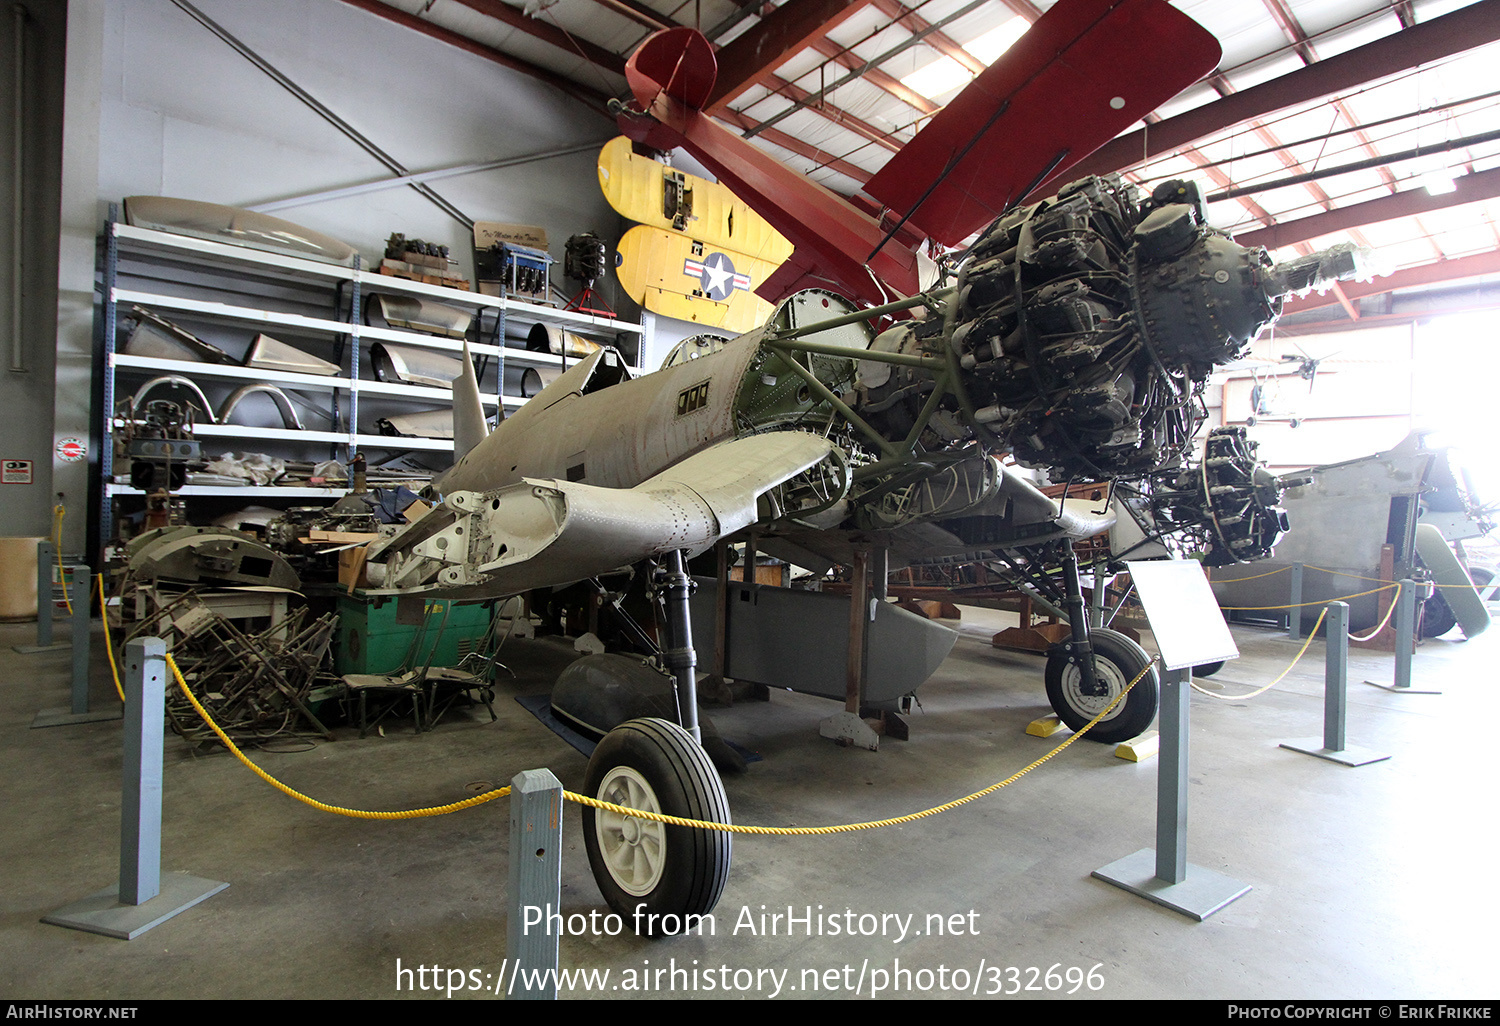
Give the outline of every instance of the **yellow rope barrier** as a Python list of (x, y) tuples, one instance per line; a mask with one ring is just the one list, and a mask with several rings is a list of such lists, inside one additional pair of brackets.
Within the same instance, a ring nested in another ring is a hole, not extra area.
[(1401, 586), (1396, 584), (1397, 594), (1391, 601), (1384, 617), (1378, 625), (1367, 635), (1359, 636), (1349, 633), (1349, 638), (1354, 641), (1361, 642), (1372, 640), (1386, 627), (1397, 607), (1400, 596)]
[(1345, 596), (1341, 596), (1325, 600), (1310, 601), (1294, 604), (1265, 606), (1235, 607), (1220, 607), (1227, 611), (1284, 610), (1310, 606), (1325, 605), (1331, 602), (1348, 600), (1374, 594), (1394, 588), (1399, 589), (1400, 583), (1388, 583), (1381, 587)]
[(1212, 581), (1212, 583), (1219, 584), (1234, 584), (1259, 579), (1290, 570), (1292, 566), (1284, 566), (1264, 573), (1248, 577)]
[(109, 663), (111, 669), (113, 682), (120, 700), (123, 704), (126, 700), (122, 686), (109, 631), (107, 601), (104, 576), (101, 572), (97, 577), (101, 618), (103, 625), (104, 637)]
[[(65, 605), (70, 616), (74, 613), (70, 600), (67, 576), (62, 557), (62, 535), (61, 528), (63, 519), (65, 515), (65, 507), (61, 504), (55, 504), (54, 509), (54, 524), (53, 537), (54, 551), (57, 561), (60, 582), (62, 587)], [(50, 595), (47, 601), (51, 602)]]
[[(949, 803), (908, 815), (884, 820), (819, 827), (764, 827), (706, 822), (647, 812), (605, 802), (566, 790), (562, 792), (565, 799), (606, 811), (667, 824), (745, 834), (793, 836), (834, 834), (908, 823), (959, 807), (1007, 786), (1060, 753), (1110, 713), (1151, 670), (1155, 663), (1154, 658), (1106, 707), (1083, 727), (1051, 751), (1006, 779)], [(290, 797), (322, 811), (354, 818), (385, 820), (417, 818), (448, 814), (508, 795), (512, 789), (506, 786), (463, 801), (433, 808), (388, 812), (357, 810), (329, 805), (308, 797), (276, 779), (249, 760), (212, 719), (188, 687), (170, 652), (165, 658), (177, 684), (202, 719), (238, 760), (268, 784)]]
[(1289, 674), (1305, 654), (1326, 616), (1326, 606), (1320, 613), (1306, 640), (1293, 660), (1279, 676), (1265, 686), (1245, 694), (1232, 696), (1216, 694), (1201, 687), (1195, 683), (1191, 685), (1193, 689), (1209, 697), (1226, 701), (1238, 701), (1258, 696), (1274, 687)]
[(276, 779), (249, 760), (212, 719), (189, 689), (171, 653), (165, 658), (177, 684), (203, 720), (237, 759), (264, 781), (283, 793), (316, 809), (353, 818), (391, 820), (428, 817), (447, 814), (482, 804), (510, 794), (508, 785), (459, 802), (431, 808), (387, 812), (350, 809), (326, 804), (306, 796)]

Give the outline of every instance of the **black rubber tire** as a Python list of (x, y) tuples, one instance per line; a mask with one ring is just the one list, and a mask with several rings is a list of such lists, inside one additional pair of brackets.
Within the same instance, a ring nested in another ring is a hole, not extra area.
[(1211, 676), (1223, 668), (1225, 661), (1219, 661), (1197, 665), (1192, 668), (1192, 674), (1194, 678), (1206, 678)]
[[(1045, 675), (1047, 696), (1055, 712), (1068, 727), (1076, 731), (1082, 728), (1126, 685), (1151, 664), (1151, 658), (1127, 636), (1105, 628), (1096, 628), (1089, 632), (1095, 655), (1096, 670), (1109, 684), (1108, 694), (1096, 698), (1079, 695), (1077, 687), (1079, 673), (1060, 646), (1049, 652)], [(1154, 665), (1118, 707), (1090, 730), (1084, 738), (1100, 743), (1117, 743), (1131, 739), (1146, 731), (1156, 716), (1159, 698), (1159, 677)]]
[[(645, 936), (671, 935), (694, 927), (687, 917), (704, 915), (714, 909), (727, 881), (731, 860), (731, 835), (722, 831), (666, 825), (583, 807), (584, 838), (591, 868), (607, 904), (622, 917), (626, 926)], [(584, 793), (602, 800), (644, 809), (648, 806), (620, 800), (625, 792), (645, 787), (660, 814), (729, 824), (729, 804), (718, 773), (700, 745), (680, 725), (658, 718), (639, 718), (618, 725), (599, 742), (587, 768)]]
[(1419, 634), (1422, 639), (1435, 639), (1447, 634), (1457, 625), (1456, 617), (1438, 589), (1434, 589), (1434, 594), (1423, 603)]

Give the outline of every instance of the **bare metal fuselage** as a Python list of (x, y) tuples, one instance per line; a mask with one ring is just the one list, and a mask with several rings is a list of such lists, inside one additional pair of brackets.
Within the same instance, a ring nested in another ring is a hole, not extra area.
[(443, 493), (459, 490), (486, 491), (532, 479), (578, 481), (609, 488), (632, 488), (689, 456), (741, 433), (735, 422), (734, 405), (748, 366), (758, 354), (759, 331), (733, 341), (717, 352), (631, 380), (619, 380), (602, 388), (601, 379), (615, 371), (606, 361), (619, 358), (612, 350), (598, 351), (573, 366), (499, 426), (436, 482)]

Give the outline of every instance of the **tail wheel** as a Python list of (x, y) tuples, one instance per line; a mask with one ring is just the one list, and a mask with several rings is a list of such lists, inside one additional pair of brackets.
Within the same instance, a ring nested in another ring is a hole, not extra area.
[[(1095, 657), (1096, 680), (1103, 686), (1099, 695), (1083, 694), (1080, 670), (1060, 647), (1049, 654), (1046, 670), (1046, 689), (1049, 701), (1060, 719), (1074, 731), (1079, 730), (1097, 715), (1139, 675), (1151, 665), (1151, 660), (1140, 646), (1124, 635), (1104, 628), (1089, 631)], [(1160, 678), (1152, 667), (1114, 710), (1090, 730), (1086, 738), (1101, 743), (1118, 743), (1142, 734), (1156, 718)]]
[[(681, 932), (691, 926), (689, 918), (712, 911), (723, 892), (731, 861), (731, 836), (723, 831), (676, 826), (585, 806), (583, 812), (585, 842), (593, 874), (608, 905), (641, 935), (654, 936)], [(719, 776), (699, 744), (681, 726), (662, 719), (645, 718), (626, 721), (604, 736), (589, 762), (584, 792), (602, 801), (647, 812), (720, 823), (730, 822), (729, 804)]]

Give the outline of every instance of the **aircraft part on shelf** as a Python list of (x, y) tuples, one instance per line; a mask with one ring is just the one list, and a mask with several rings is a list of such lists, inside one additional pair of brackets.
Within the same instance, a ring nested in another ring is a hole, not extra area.
[(527, 350), (535, 352), (549, 352), (556, 355), (581, 358), (601, 349), (600, 345), (580, 336), (551, 325), (536, 323), (530, 329), (527, 336)]
[(634, 154), (632, 140), (620, 135), (603, 146), (597, 163), (601, 189), (608, 203), (624, 217), (653, 228), (689, 234), (713, 248), (727, 248), (777, 266), (790, 255), (793, 245), (747, 204), (736, 197), (727, 186), (683, 172), (645, 156)]
[(351, 264), (356, 250), (334, 238), (279, 218), (238, 208), (191, 200), (156, 196), (131, 196), (124, 199), (125, 216), (128, 224), (187, 236), (236, 244), (263, 251), (345, 265)]
[(773, 307), (753, 291), (774, 272), (778, 264), (725, 247), (705, 244), (701, 239), (642, 225), (627, 230), (617, 247), (616, 274), (622, 288), (632, 299), (654, 313), (735, 332), (749, 331), (769, 317)]
[(381, 382), (393, 382), (451, 388), (454, 380), (462, 373), (463, 362), (459, 359), (440, 352), (417, 347), (402, 346), (378, 342), (370, 348), (371, 363), (376, 377)]
[(300, 588), (300, 578), (283, 557), (248, 534), (219, 528), (195, 527), (171, 527), (149, 532), (132, 540), (128, 547), (128, 575), (138, 584), (163, 580), (194, 584), (269, 586), (296, 590)]
[(268, 384), (254, 384), (241, 387), (226, 399), (218, 414), (218, 423), (227, 425), (231, 415), (242, 400), (250, 395), (263, 392), (272, 398), (281, 414), (284, 428), (300, 431), (304, 429), (296, 412), (287, 396), (279, 387)]
[(382, 319), (392, 327), (422, 331), (458, 339), (465, 338), (473, 317), (470, 312), (447, 304), (423, 298), (377, 294), (375, 298), (380, 306)]
[(232, 362), (228, 354), (157, 314), (139, 306), (133, 306), (130, 314), (138, 321), (123, 348), (124, 353), (134, 356), (216, 363)]
[(202, 404), (200, 408), (202, 414), (210, 424), (218, 423), (211, 405), (200, 387), (192, 380), (180, 375), (165, 375), (148, 380), (139, 387), (131, 400), (129, 412), (132, 419), (138, 419), (144, 404), (145, 397), (156, 388), (163, 385), (186, 388), (194, 394)]
[(400, 414), (392, 414), (377, 420), (377, 429), (380, 434), (390, 436), (423, 437), (450, 439), (454, 437), (454, 413), (451, 407)]
[(264, 334), (258, 334), (253, 341), (243, 365), (251, 368), (326, 376), (338, 375), (342, 370), (339, 366)]
[(550, 367), (528, 367), (523, 370), (521, 381), (521, 395), (525, 398), (530, 398), (538, 394), (562, 373), (561, 368)]
[[(730, 581), (725, 676), (843, 701), (847, 681), (848, 645), (828, 642), (848, 635), (850, 597)], [(956, 644), (958, 632), (889, 603), (877, 603), (874, 620), (867, 625), (869, 647), (865, 704), (889, 709), (930, 677)], [(718, 585), (714, 578), (695, 578), (697, 589), (691, 601), (694, 640), (700, 667), (712, 665)]]

